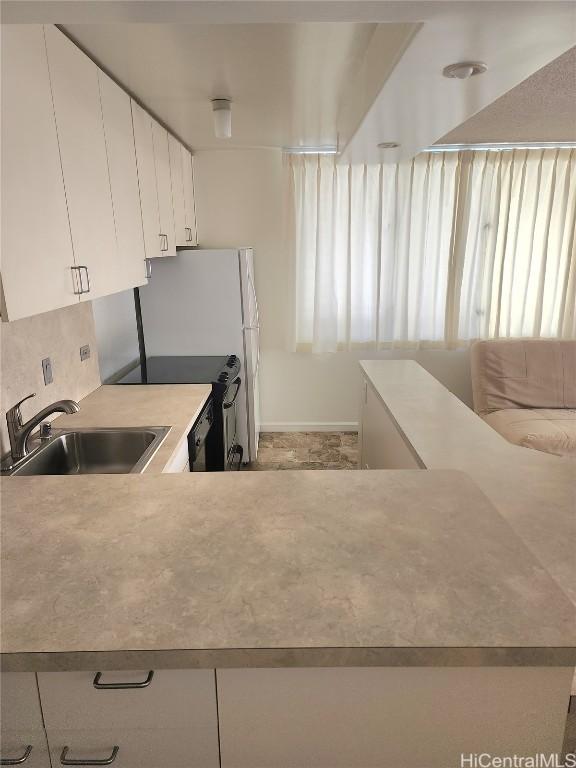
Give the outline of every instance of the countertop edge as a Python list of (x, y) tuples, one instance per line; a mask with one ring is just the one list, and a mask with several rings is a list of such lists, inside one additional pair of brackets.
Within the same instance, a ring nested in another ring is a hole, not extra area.
[(328, 667), (573, 667), (576, 663), (576, 647), (495, 647), (473, 648), (458, 647), (370, 648), (333, 648), (218, 649), (131, 650), (119, 651), (25, 652), (0, 654), (0, 671), (5, 672), (25, 672), (166, 669), (178, 669)]

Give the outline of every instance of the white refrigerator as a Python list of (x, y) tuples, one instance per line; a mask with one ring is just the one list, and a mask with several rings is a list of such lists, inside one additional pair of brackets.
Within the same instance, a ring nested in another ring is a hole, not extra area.
[(242, 365), (242, 383), (238, 396), (238, 437), (244, 451), (245, 460), (256, 461), (260, 428), (260, 416), (258, 383), (259, 361), (259, 315), (254, 279), (253, 250), (249, 248), (219, 250), (193, 249), (179, 250), (175, 257), (152, 260), (151, 277), (147, 285), (140, 288), (142, 319), (147, 356), (166, 355), (238, 355)]

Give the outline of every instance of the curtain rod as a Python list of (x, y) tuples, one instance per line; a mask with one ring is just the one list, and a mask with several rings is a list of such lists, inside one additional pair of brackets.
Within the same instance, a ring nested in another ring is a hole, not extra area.
[[(576, 149), (576, 142), (502, 142), (497, 143), (457, 144), (438, 144), (430, 146), (420, 151), (432, 153), (471, 151), (503, 151), (519, 149)], [(283, 153), (293, 155), (336, 155), (339, 151), (337, 147), (328, 145), (329, 146), (309, 146), (283, 147)]]
[(520, 149), (572, 149), (576, 148), (576, 142), (502, 142), (500, 143), (455, 144), (439, 144), (433, 145), (422, 151), (425, 152), (448, 152), (471, 151), (498, 151)]

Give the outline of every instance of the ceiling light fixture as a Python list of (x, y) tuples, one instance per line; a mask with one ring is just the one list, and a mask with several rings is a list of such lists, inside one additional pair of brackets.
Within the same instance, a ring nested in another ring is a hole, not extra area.
[(394, 149), (399, 147), (401, 145), (397, 142), (391, 141), (387, 142), (382, 142), (378, 143), (377, 147), (380, 149)]
[(487, 66), (484, 62), (465, 61), (446, 66), (443, 70), (443, 76), (449, 78), (454, 78), (463, 80), (483, 73), (487, 71)]
[(226, 139), (231, 138), (232, 133), (231, 112), (231, 100), (224, 98), (217, 98), (212, 100), (212, 105), (214, 125), (214, 133), (217, 138)]

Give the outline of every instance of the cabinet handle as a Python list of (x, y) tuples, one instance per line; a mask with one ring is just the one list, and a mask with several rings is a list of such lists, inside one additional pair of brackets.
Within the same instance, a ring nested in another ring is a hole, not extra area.
[[(78, 283), (75, 282), (74, 291), (74, 295), (81, 295), (87, 293), (91, 291), (89, 273), (87, 267), (83, 265), (79, 265), (77, 266), (72, 266), (70, 269), (78, 275)], [(85, 289), (82, 273), (82, 270), (85, 270), (87, 286)], [(78, 285), (80, 287), (77, 289)]]
[(69, 750), (69, 746), (64, 746), (60, 758), (61, 765), (78, 766), (103, 766), (112, 764), (115, 760), (119, 751), (119, 746), (113, 746), (111, 755), (109, 758), (101, 759), (67, 759), (67, 755)]
[(32, 745), (27, 745), (24, 752), (22, 756), (17, 758), (0, 758), (0, 765), (5, 766), (20, 765), (27, 761), (33, 749)]
[(187, 238), (186, 239), (187, 242), (192, 242), (192, 228), (190, 227), (185, 227), (185, 229), (188, 234)]
[[(89, 274), (88, 268), (85, 266), (80, 266), (80, 270), (84, 270), (86, 275), (87, 287), (84, 292), (89, 293), (91, 289)], [(83, 286), (83, 282), (82, 280), (82, 284)]]
[(168, 249), (168, 236), (165, 234), (160, 234), (161, 242), (160, 250), (163, 251), (167, 251)]
[[(73, 277), (73, 293), (76, 295), (80, 295), (83, 293), (82, 280), (80, 269), (80, 267), (76, 266), (71, 266), (71, 270)], [(78, 276), (76, 280), (74, 276)]]
[(152, 260), (148, 258), (147, 258), (143, 261), (145, 261), (145, 277), (149, 280), (152, 276)]
[(93, 683), (94, 688), (101, 690), (120, 689), (141, 689), (149, 686), (154, 676), (154, 671), (150, 670), (145, 680), (140, 682), (130, 683), (101, 683), (100, 680), (103, 672), (97, 672), (94, 678)]

